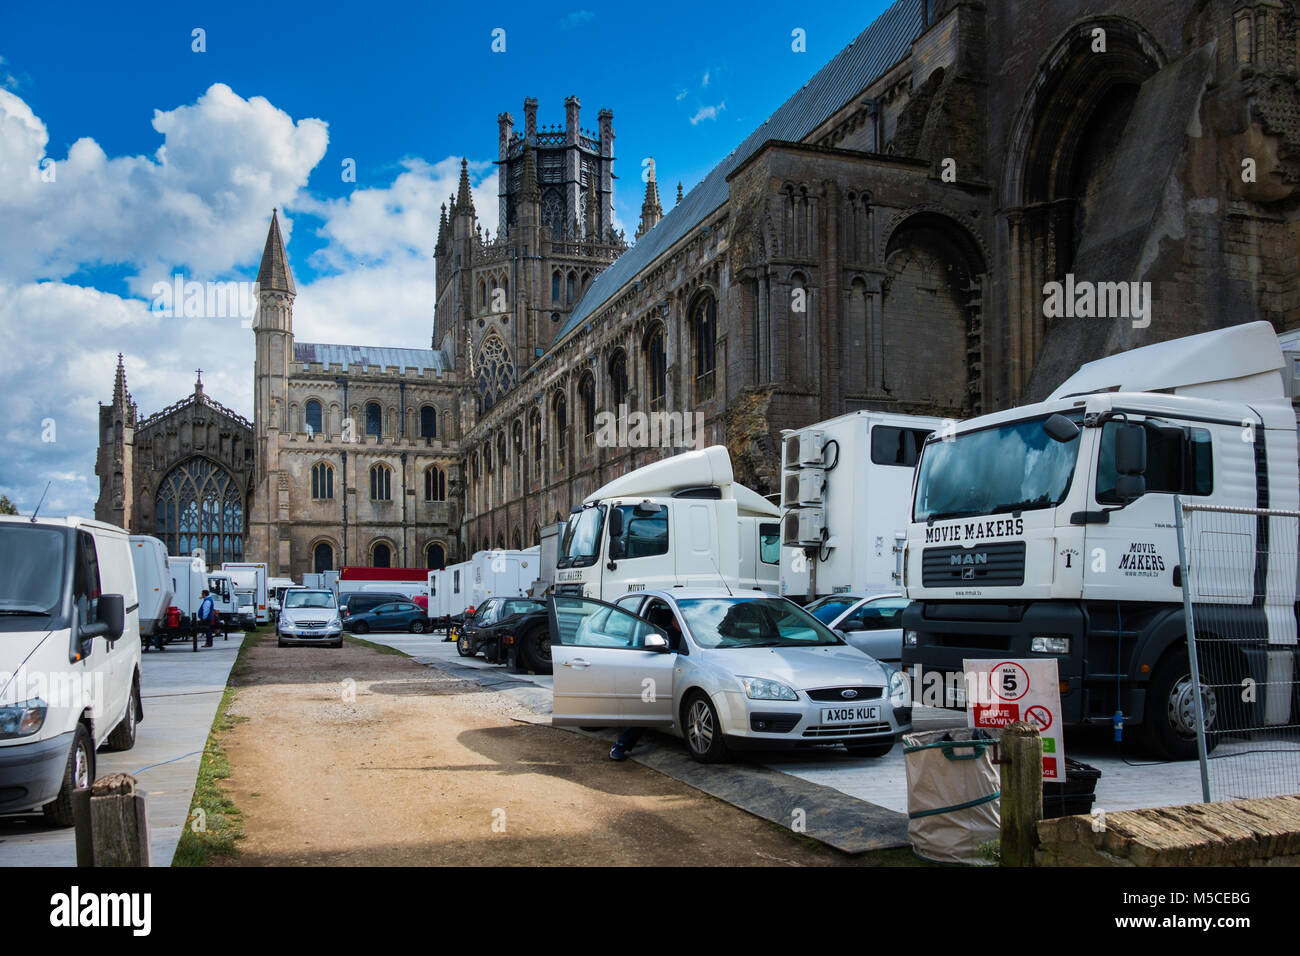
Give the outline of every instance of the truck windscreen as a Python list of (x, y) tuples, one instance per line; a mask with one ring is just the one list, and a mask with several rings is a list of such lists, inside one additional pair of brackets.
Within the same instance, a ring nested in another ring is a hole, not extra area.
[(1040, 509), (1059, 505), (1069, 490), (1080, 446), (1080, 437), (1062, 443), (1051, 438), (1043, 428), (1047, 416), (961, 434), (949, 440), (933, 441), (925, 446), (918, 472), (913, 521), (923, 521)]
[(22, 618), (48, 617), (60, 614), (65, 573), (68, 536), (64, 529), (30, 524), (31, 523), (0, 523), (0, 630), (26, 630), (32, 627), (32, 621), (23, 622)]
[(593, 565), (598, 558), (605, 511), (604, 506), (596, 506), (571, 514), (566, 525), (557, 561), (557, 568), (584, 567)]

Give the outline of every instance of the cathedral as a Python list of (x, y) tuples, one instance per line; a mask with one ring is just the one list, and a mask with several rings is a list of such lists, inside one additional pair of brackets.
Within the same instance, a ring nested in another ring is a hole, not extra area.
[[(430, 240), (437, 274), (434, 326), (429, 350), (301, 343), (293, 337), (294, 278), (274, 214), (259, 271), (253, 423), (241, 419), (202, 392), (142, 420), (119, 367), (111, 405), (101, 406), (98, 517), (163, 538), (177, 553), (241, 554), (290, 575), (347, 564), (437, 566), (485, 549), (526, 547), (602, 483), (681, 448), (659, 442), (602, 440), (601, 415), (689, 414), (702, 424), (701, 442), (727, 445), (740, 480), (766, 495), (778, 492), (780, 432), (861, 408), (962, 418), (1042, 398), (1081, 363), (1125, 348), (1262, 318), (1284, 331), (1300, 327), (1300, 98), (1296, 0), (1053, 0), (1023, 20), (1024, 5), (1006, 0), (898, 0), (665, 211), (653, 162), (647, 163), (641, 219), (632, 242), (614, 228), (614, 114), (600, 110), (595, 129), (582, 129), (579, 98), (564, 101), (564, 125), (538, 126), (538, 101), (525, 100), (522, 130), (509, 113), (499, 114), (497, 233), (487, 231), (472, 203), (466, 166)], [(1138, 283), (1151, 290), (1147, 311), (1137, 318), (1048, 314), (1044, 289), (1052, 283)]]

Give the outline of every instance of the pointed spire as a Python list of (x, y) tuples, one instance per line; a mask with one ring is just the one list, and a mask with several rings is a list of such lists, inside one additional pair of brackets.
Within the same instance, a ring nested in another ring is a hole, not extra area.
[(463, 157), (456, 203), (456, 212), (462, 213), (474, 211), (470, 187), (467, 159)]
[(634, 237), (638, 239), (656, 225), (662, 217), (663, 211), (659, 199), (654, 159), (650, 158), (648, 164), (648, 177), (641, 215), (640, 225)]
[(435, 251), (441, 253), (445, 247), (445, 238), (448, 226), (447, 206), (444, 202), (441, 207), (440, 218), (435, 247)]
[(296, 290), (278, 222), (278, 210), (273, 209), (273, 215), (266, 241), (257, 280), (261, 292), (274, 291), (296, 296)]
[(683, 192), (682, 183), (680, 180), (677, 185), (676, 199), (676, 203), (680, 203), (683, 197)]
[(115, 377), (113, 403), (115, 407), (124, 408), (130, 403), (130, 394), (127, 388), (123, 357), (122, 353), (118, 353), (118, 362)]

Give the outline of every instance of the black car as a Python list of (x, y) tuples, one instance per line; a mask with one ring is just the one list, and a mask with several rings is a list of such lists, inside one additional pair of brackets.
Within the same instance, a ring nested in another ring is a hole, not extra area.
[(512, 598), (489, 598), (478, 607), (474, 616), (463, 624), (457, 642), (457, 649), (460, 656), (473, 657), (481, 650), (489, 663), (508, 663), (515, 667), (541, 673), (551, 673), (550, 637), (547, 607), (544, 601), (516, 597)]

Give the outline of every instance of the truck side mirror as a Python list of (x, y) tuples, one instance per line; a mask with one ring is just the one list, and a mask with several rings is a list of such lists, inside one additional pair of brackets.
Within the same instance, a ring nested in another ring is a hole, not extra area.
[(609, 516), (609, 534), (611, 539), (623, 537), (624, 532), (624, 514), (620, 508), (611, 508)]
[(1147, 467), (1147, 437), (1143, 425), (1126, 423), (1119, 426), (1115, 438), (1115, 463), (1117, 475), (1115, 493), (1123, 502), (1132, 502), (1146, 493), (1144, 473)]
[(1119, 475), (1116, 479), (1115, 495), (1123, 502), (1129, 503), (1145, 495), (1146, 491), (1144, 475)]
[(1048, 436), (1059, 443), (1067, 443), (1074, 440), (1079, 434), (1079, 427), (1074, 421), (1060, 414), (1052, 414), (1044, 423), (1043, 428)]
[(120, 639), (125, 629), (124, 597), (119, 594), (103, 594), (97, 600), (97, 613), (98, 619), (95, 623), (83, 626), (79, 629), (78, 638), (83, 644), (91, 641), (96, 637), (103, 637), (111, 644)]

